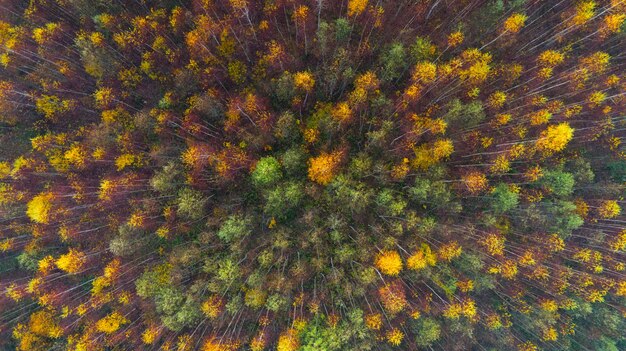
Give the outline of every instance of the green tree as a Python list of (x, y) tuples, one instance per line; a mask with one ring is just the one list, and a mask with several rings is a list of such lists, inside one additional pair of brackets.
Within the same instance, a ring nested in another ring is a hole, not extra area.
[(274, 130), (274, 135), (280, 140), (286, 143), (291, 143), (295, 141), (300, 135), (300, 129), (298, 125), (297, 121), (291, 112), (286, 112), (281, 114), (276, 123)]
[(505, 213), (517, 207), (519, 200), (519, 195), (515, 192), (511, 190), (509, 186), (505, 183), (498, 184), (490, 195), (489, 199), (489, 203), (491, 208), (496, 214), (500, 214)]
[(435, 51), (436, 47), (432, 43), (428, 37), (422, 37), (418, 36), (415, 41), (415, 42), (410, 48), (410, 52), (412, 60), (412, 63), (422, 61), (429, 61), (435, 58)]
[(118, 232), (116, 236), (109, 241), (109, 249), (115, 256), (129, 256), (140, 250), (144, 246), (146, 239), (145, 233), (141, 229), (133, 227), (128, 224), (124, 224), (118, 227)]
[(307, 169), (307, 155), (303, 149), (299, 147), (294, 147), (289, 149), (284, 152), (281, 158), (282, 163), (287, 175), (294, 177), (304, 177), (306, 173)]
[(575, 184), (574, 176), (570, 173), (565, 172), (561, 171), (547, 171), (541, 179), (541, 184), (546, 188), (556, 195), (561, 197), (570, 195), (573, 192), (573, 188)]
[(415, 342), (418, 346), (423, 347), (427, 347), (433, 345), (440, 338), (441, 334), (441, 327), (439, 323), (435, 319), (428, 317), (423, 317), (413, 322), (412, 326), (411, 326), (416, 336), (415, 338)]
[(406, 51), (402, 43), (397, 42), (392, 44), (388, 50), (384, 52), (380, 59), (381, 65), (381, 79), (384, 81), (391, 81), (400, 77), (401, 75), (407, 68)]
[(217, 236), (224, 241), (229, 242), (241, 238), (248, 236), (252, 233), (252, 224), (250, 218), (237, 214), (229, 216), (227, 220), (222, 224), (218, 232), (217, 231)]
[(253, 172), (252, 173), (252, 181), (258, 186), (262, 187), (274, 184), (282, 178), (282, 173), (280, 164), (278, 160), (272, 156), (268, 156), (260, 159), (257, 163)]
[(189, 219), (197, 220), (205, 216), (205, 207), (208, 201), (208, 198), (204, 196), (204, 194), (196, 190), (188, 188), (184, 188), (179, 192), (177, 201), (178, 207), (178, 213), (182, 216)]
[(303, 187), (300, 183), (292, 182), (281, 184), (268, 192), (266, 204), (264, 209), (266, 214), (279, 218), (286, 218), (293, 213), (293, 212), (301, 203), (304, 197)]
[(484, 111), (482, 103), (479, 101), (473, 101), (467, 104), (463, 104), (460, 99), (453, 99), (443, 108), (448, 111), (443, 115), (443, 119), (454, 126), (462, 129), (465, 128), (472, 128), (478, 125), (485, 119), (486, 115)]

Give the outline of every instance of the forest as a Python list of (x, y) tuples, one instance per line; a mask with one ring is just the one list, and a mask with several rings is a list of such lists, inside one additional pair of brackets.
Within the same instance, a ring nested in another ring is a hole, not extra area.
[(626, 0), (0, 0), (0, 350), (135, 351), (364, 351), (425, 350), (464, 351), (626, 351), (626, 69)]

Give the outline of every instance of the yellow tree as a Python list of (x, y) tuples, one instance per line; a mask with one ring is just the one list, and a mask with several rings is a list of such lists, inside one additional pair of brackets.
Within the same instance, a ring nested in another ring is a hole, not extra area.
[(571, 140), (573, 137), (574, 130), (568, 123), (564, 122), (557, 125), (551, 125), (541, 133), (539, 138), (536, 142), (536, 148), (548, 154), (554, 152), (562, 151)]
[(397, 276), (401, 271), (403, 267), (402, 259), (399, 254), (395, 251), (383, 251), (377, 255), (375, 263), (377, 268), (384, 274), (392, 276)]
[(35, 222), (44, 224), (48, 223), (50, 218), (52, 205), (52, 201), (55, 196), (50, 192), (46, 192), (38, 195), (34, 197), (28, 202), (27, 207), (26, 213), (31, 220)]
[(58, 268), (66, 272), (71, 274), (75, 274), (79, 272), (83, 266), (86, 260), (86, 255), (78, 250), (71, 248), (66, 254), (62, 255), (57, 259), (56, 264)]
[(309, 179), (322, 185), (326, 185), (330, 183), (336, 174), (343, 154), (341, 151), (336, 151), (332, 153), (323, 153), (316, 157), (309, 159), (308, 175)]

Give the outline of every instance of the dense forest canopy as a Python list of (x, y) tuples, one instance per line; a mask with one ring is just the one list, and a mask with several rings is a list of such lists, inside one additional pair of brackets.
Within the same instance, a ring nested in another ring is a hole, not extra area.
[(0, 0), (0, 348), (8, 350), (329, 351), (350, 350), (626, 350), (626, 209), (626, 148), (622, 143), (626, 126), (626, 0)]

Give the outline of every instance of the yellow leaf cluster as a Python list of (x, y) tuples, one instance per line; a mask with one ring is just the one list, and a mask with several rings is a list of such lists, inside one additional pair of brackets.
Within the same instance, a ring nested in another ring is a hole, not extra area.
[(50, 255), (47, 256), (38, 261), (38, 271), (44, 274), (46, 274), (50, 272), (55, 266), (55, 262), (54, 258)]
[(354, 90), (350, 93), (349, 97), (349, 101), (354, 105), (366, 102), (366, 99), (369, 92), (376, 89), (379, 85), (379, 81), (375, 73), (371, 71), (368, 71), (356, 77), (354, 84)]
[(73, 104), (70, 100), (61, 100), (59, 97), (50, 95), (42, 95), (41, 97), (36, 99), (35, 104), (37, 111), (43, 114), (46, 118), (54, 121), (61, 114), (69, 111)]
[(120, 171), (127, 167), (132, 166), (140, 166), (141, 164), (141, 156), (135, 154), (125, 153), (116, 158), (115, 163), (117, 170)]
[(158, 336), (159, 332), (159, 328), (156, 326), (149, 326), (142, 334), (142, 340), (144, 344), (149, 344), (147, 345), (153, 344)]
[(556, 341), (558, 338), (558, 333), (554, 327), (549, 327), (543, 331), (542, 339), (545, 341)]
[(438, 255), (441, 260), (448, 261), (448, 262), (457, 257), (461, 255), (462, 251), (462, 247), (455, 241), (451, 242), (443, 245), (439, 248)]
[(427, 84), (433, 82), (437, 76), (437, 68), (436, 64), (427, 61), (423, 61), (416, 64), (412, 77), (413, 81), (422, 83)]
[(18, 42), (20, 36), (23, 31), (20, 27), (13, 27), (8, 23), (0, 20), (0, 47), (3, 47), (8, 52), (0, 54), (0, 64), (5, 67), (7, 67), (10, 61), (9, 54), (16, 46)]
[(396, 276), (400, 273), (403, 268), (403, 263), (401, 258), (397, 251), (383, 251), (377, 255), (375, 263), (376, 267), (384, 274), (392, 276)]
[(536, 143), (537, 148), (542, 151), (547, 152), (555, 152), (562, 151), (573, 137), (574, 129), (570, 127), (568, 123), (564, 122), (557, 125), (552, 125), (550, 126), (540, 134), (540, 136)]
[(488, 105), (494, 108), (501, 108), (504, 104), (505, 103), (507, 98), (507, 94), (501, 91), (496, 91), (490, 95), (487, 101)]
[(120, 327), (129, 321), (122, 315), (116, 311), (97, 321), (95, 326), (98, 331), (103, 332), (107, 334), (111, 334), (117, 331)]
[(297, 331), (294, 329), (290, 329), (281, 334), (278, 340), (277, 347), (277, 351), (294, 351), (298, 349), (300, 345), (299, 346), (299, 341), (297, 335)]
[(247, 0), (230, 0), (230, 3), (233, 8), (239, 10), (243, 10), (247, 8), (248, 4)]
[(582, 25), (589, 21), (594, 16), (596, 4), (595, 1), (581, 1), (576, 7), (576, 12), (574, 16), (571, 21), (573, 25)]
[(65, 152), (63, 157), (69, 164), (73, 165), (78, 168), (82, 168), (85, 164), (87, 157), (87, 153), (84, 148), (79, 143), (75, 143)]
[(424, 144), (414, 149), (415, 154), (415, 158), (412, 162), (413, 167), (421, 170), (425, 170), (436, 164), (443, 159), (451, 155), (454, 150), (453, 142), (449, 139), (440, 139), (431, 144)]
[(496, 158), (490, 168), (490, 171), (494, 173), (504, 173), (510, 170), (510, 162), (506, 154), (501, 154), (496, 157)]
[(552, 113), (550, 113), (547, 109), (543, 109), (536, 112), (532, 113), (529, 117), (531, 125), (535, 126), (537, 125), (546, 124), (552, 117)]
[(611, 14), (607, 15), (604, 19), (604, 24), (608, 31), (613, 33), (617, 33), (621, 32), (621, 27), (624, 22), (626, 19), (626, 14), (620, 13), (614, 13), (616, 14)]
[(610, 247), (613, 251), (626, 250), (626, 230), (622, 230), (617, 234), (615, 238), (610, 241), (609, 245)]
[(209, 318), (213, 319), (219, 316), (222, 310), (223, 306), (223, 301), (218, 295), (214, 295), (210, 297), (203, 303), (201, 308), (204, 314)]
[(524, 26), (527, 19), (527, 16), (523, 14), (519, 13), (515, 13), (506, 19), (504, 23), (504, 29), (509, 32), (512, 33), (516, 33), (520, 31), (523, 26)]
[(483, 83), (488, 77), (491, 70), (490, 63), (493, 57), (488, 53), (483, 53), (476, 49), (469, 49), (460, 54), (464, 61), (471, 65), (466, 69), (459, 70), (459, 76), (461, 80), (469, 82), (471, 84), (475, 85)]
[(500, 270), (500, 272), (503, 277), (507, 279), (512, 279), (517, 275), (518, 271), (518, 267), (516, 262), (512, 260), (507, 260), (501, 265)]
[(48, 23), (44, 26), (33, 29), (33, 39), (40, 45), (44, 44), (50, 40), (54, 35), (56, 30), (60, 27), (58, 23)]
[(66, 254), (62, 255), (56, 260), (56, 264), (58, 268), (70, 274), (74, 274), (80, 271), (82, 267), (85, 262), (86, 258), (85, 254), (72, 248)]
[(348, 5), (348, 16), (355, 16), (361, 14), (365, 9), (368, 3), (368, 0), (349, 0)]
[(589, 96), (587, 100), (588, 102), (591, 107), (596, 107), (603, 103), (604, 102), (606, 98), (606, 94), (604, 92), (598, 91), (593, 91)]
[(392, 314), (396, 314), (402, 311), (408, 304), (404, 292), (399, 285), (395, 282), (396, 283), (386, 283), (383, 287), (379, 288), (379, 293), (381, 297), (381, 301), (386, 311)]
[(46, 192), (38, 195), (34, 197), (28, 202), (27, 207), (26, 213), (31, 220), (35, 222), (44, 224), (48, 223), (51, 214), (52, 202), (54, 196), (51, 192)]
[(487, 187), (488, 181), (484, 173), (475, 171), (464, 175), (462, 179), (469, 191), (474, 194), (479, 192), (483, 190)]
[(563, 62), (564, 58), (565, 58), (563, 54), (557, 51), (553, 50), (546, 50), (540, 54), (538, 58), (538, 62), (541, 66), (548, 67), (553, 67)]
[(432, 251), (428, 244), (422, 243), (420, 250), (417, 251), (407, 259), (407, 268), (414, 270), (420, 270), (425, 268), (428, 266), (436, 266), (437, 257)]
[(38, 335), (53, 338), (58, 338), (63, 335), (63, 330), (60, 326), (55, 323), (53, 314), (51, 312), (43, 310), (45, 311), (38, 311), (34, 313), (30, 316), (29, 327), (30, 331)]
[(619, 296), (626, 296), (626, 281), (622, 281), (618, 283), (616, 289), (616, 294)]
[(309, 179), (322, 185), (326, 185), (330, 183), (336, 174), (341, 159), (342, 153), (339, 151), (331, 153), (323, 153), (316, 157), (309, 159), (308, 175)]
[(393, 328), (387, 332), (385, 336), (388, 343), (394, 346), (399, 346), (404, 338), (404, 334), (401, 330), (397, 328)]
[(455, 47), (461, 44), (464, 40), (464, 35), (461, 31), (457, 31), (448, 35), (447, 39), (449, 47)]
[[(201, 351), (234, 351), (239, 350), (240, 345), (237, 341), (233, 342), (212, 337), (205, 342)], [(181, 350), (180, 345), (178, 350)], [(188, 342), (191, 344), (191, 341)]]
[(379, 313), (372, 313), (374, 314), (369, 314), (365, 316), (365, 323), (368, 329), (373, 330), (379, 330), (382, 326), (382, 315)]
[(536, 345), (529, 341), (527, 341), (523, 343), (517, 345), (518, 351), (536, 351), (538, 350)]
[(455, 302), (449, 305), (447, 309), (443, 312), (443, 316), (450, 319), (457, 319), (463, 316), (470, 318), (473, 318), (476, 314), (476, 306), (474, 301), (470, 299), (467, 299), (461, 302)]
[(309, 92), (312, 90), (315, 84), (315, 80), (312, 73), (308, 71), (303, 71), (305, 72), (298, 72), (293, 75), (293, 78), (295, 87), (304, 91)]
[(114, 97), (112, 89), (108, 88), (99, 88), (94, 94), (94, 98), (97, 106), (101, 107), (105, 107), (111, 103), (114, 99)]
[(580, 59), (580, 67), (587, 70), (589, 73), (596, 74), (604, 72), (608, 68), (610, 59), (610, 54), (600, 51)]
[(598, 209), (598, 213), (601, 218), (605, 218), (608, 219), (617, 217), (621, 212), (621, 208), (617, 202), (618, 201), (612, 200), (607, 200), (602, 202), (602, 203)]
[(106, 179), (102, 180), (100, 184), (98, 196), (100, 200), (110, 200), (111, 196), (113, 192), (114, 184), (112, 180), (111, 180)]
[(299, 5), (295, 10), (293, 13), (292, 17), (295, 23), (302, 24), (305, 22), (308, 16), (309, 11), (309, 7), (305, 5)]

